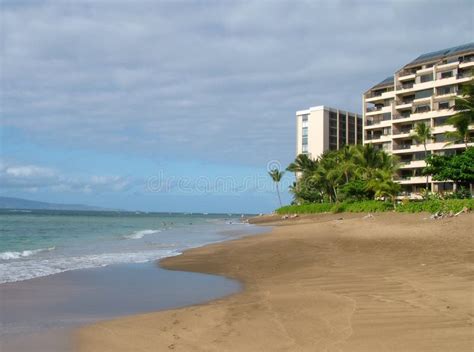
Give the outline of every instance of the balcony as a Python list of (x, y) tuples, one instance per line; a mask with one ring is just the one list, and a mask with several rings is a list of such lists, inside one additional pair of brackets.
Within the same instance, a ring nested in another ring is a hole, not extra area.
[(458, 73), (456, 76), (457, 79), (471, 78), (472, 76), (473, 75), (469, 72), (464, 72), (462, 73)]
[(416, 75), (415, 73), (407, 72), (400, 75), (399, 74), (398, 80), (401, 81), (405, 81), (415, 79)]
[(394, 90), (392, 88), (392, 90), (381, 92), (373, 92), (365, 96), (365, 100), (370, 103), (380, 101), (384, 101), (382, 100), (393, 98), (395, 94)]
[(414, 87), (414, 83), (406, 83), (404, 84), (398, 85), (397, 87), (397, 91), (399, 90), (403, 90), (410, 89)]
[(400, 110), (410, 109), (412, 107), (413, 101), (414, 99), (411, 100), (399, 101), (395, 107), (395, 109)]
[(371, 115), (372, 116), (383, 113), (391, 113), (392, 111), (392, 105), (382, 106), (378, 105), (380, 106), (369, 107), (367, 108), (366, 113), (367, 116)]
[(381, 111), (383, 107), (379, 106), (376, 106), (372, 107), (367, 107), (367, 108), (366, 112), (370, 112)]
[(389, 134), (383, 134), (379, 135), (375, 135), (371, 136), (372, 135), (367, 135), (364, 140), (366, 141), (377, 142), (387, 142), (391, 140), (391, 135)]
[(431, 110), (430, 106), (426, 105), (419, 105), (421, 106), (417, 106), (413, 107), (412, 114), (422, 114), (430, 112)]
[(367, 119), (366, 122), (366, 126), (373, 126), (383, 124), (385, 122), (389, 122), (392, 120), (389, 118), (380, 118), (376, 119)]
[(404, 161), (400, 162), (400, 169), (407, 169), (422, 168), (426, 166), (426, 162), (423, 160), (407, 160), (409, 161)]
[(399, 78), (415, 75), (416, 73), (416, 68), (411, 68), (413, 69), (406, 69), (400, 72), (399, 73)]
[(394, 132), (392, 137), (395, 139), (396, 138), (398, 139), (403, 138), (407, 138), (411, 136), (414, 132), (415, 131), (411, 128), (406, 128), (408, 129), (401, 129), (395, 132)]
[(474, 67), (474, 59), (472, 58), (468, 59), (470, 60), (463, 61), (463, 62), (459, 64), (459, 68), (463, 68)]
[[(402, 176), (404, 177), (400, 177), (399, 176), (398, 183), (403, 184), (424, 184), (426, 181), (426, 176)], [(431, 178), (429, 175), (428, 180), (428, 182), (431, 182)]]
[(407, 119), (411, 117), (410, 114), (406, 114), (408, 115), (393, 115), (393, 120)]
[(393, 146), (393, 150), (407, 150), (412, 148), (413, 144), (402, 144), (400, 145), (395, 145)]

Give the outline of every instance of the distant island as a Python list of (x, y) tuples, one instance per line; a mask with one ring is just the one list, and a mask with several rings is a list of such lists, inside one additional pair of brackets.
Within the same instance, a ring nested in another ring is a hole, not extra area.
[(52, 203), (30, 200), (18, 198), (10, 197), (0, 197), (0, 209), (17, 209), (40, 210), (60, 210), (93, 211), (99, 211), (116, 210), (98, 207), (79, 204), (64, 204)]

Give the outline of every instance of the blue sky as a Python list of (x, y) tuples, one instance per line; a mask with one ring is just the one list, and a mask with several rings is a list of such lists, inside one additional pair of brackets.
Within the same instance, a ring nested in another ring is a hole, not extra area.
[[(362, 93), (419, 54), (473, 41), (473, 1), (451, 1), (449, 16), (444, 1), (187, 1), (78, 1), (56, 0), (19, 1), (1, 0), (1, 148), (0, 181), (1, 194), (45, 201), (87, 204), (114, 208), (168, 211), (238, 212), (269, 212), (278, 205), (274, 190), (266, 172), (269, 165), (287, 165), (295, 155), (294, 114), (296, 110), (322, 104), (360, 112)], [(283, 188), (292, 182), (291, 174), (286, 176)], [(285, 203), (292, 198), (284, 191)]]

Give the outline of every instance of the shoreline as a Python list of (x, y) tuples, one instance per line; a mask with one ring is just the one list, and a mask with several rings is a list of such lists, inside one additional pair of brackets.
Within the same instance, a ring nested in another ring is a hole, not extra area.
[[(0, 335), (0, 349), (7, 351), (57, 351), (66, 352), (73, 351), (73, 333), (77, 328), (97, 322), (130, 315), (141, 314), (151, 311), (159, 311), (208, 302), (241, 291), (241, 286), (239, 282), (214, 275), (185, 272), (174, 272), (162, 269), (158, 263), (165, 257), (142, 263), (120, 263), (100, 267), (71, 270), (21, 281), (4, 283), (0, 284), (0, 291), (2, 311), (2, 331)], [(216, 230), (211, 243), (225, 242), (230, 238), (238, 238), (249, 235), (257, 235), (263, 232), (263, 228), (252, 226), (227, 227)], [(209, 243), (194, 244), (196, 249)]]
[(75, 343), (80, 351), (178, 350), (227, 351), (259, 350), (264, 351), (374, 351), (387, 350), (394, 351), (445, 350), (471, 351), (473, 337), (472, 326), (473, 308), (468, 294), (472, 289), (472, 241), (470, 233), (474, 217), (472, 213), (444, 220), (428, 220), (426, 214), (375, 214), (373, 218), (363, 218), (363, 214), (328, 214), (315, 216), (305, 216), (282, 221), (277, 218), (261, 219), (267, 225), (275, 226), (271, 232), (189, 250), (179, 256), (163, 259), (159, 265), (166, 269), (219, 275), (240, 281), (243, 291), (204, 304), (119, 318), (90, 325), (75, 331)]

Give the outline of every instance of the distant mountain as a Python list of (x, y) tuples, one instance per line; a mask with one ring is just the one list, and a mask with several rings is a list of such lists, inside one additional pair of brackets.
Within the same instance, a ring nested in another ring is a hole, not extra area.
[(45, 210), (66, 210), (101, 211), (112, 210), (110, 209), (90, 206), (78, 204), (60, 204), (44, 202), (30, 200), (18, 198), (8, 197), (0, 197), (0, 209), (23, 209), (36, 210), (40, 209)]

